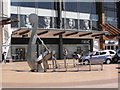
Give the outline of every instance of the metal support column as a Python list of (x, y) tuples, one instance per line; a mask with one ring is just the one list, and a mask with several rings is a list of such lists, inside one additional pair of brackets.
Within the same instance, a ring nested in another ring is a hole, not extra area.
[[(1, 52), (2, 54), (2, 50), (3, 38), (3, 31), (2, 30), (3, 26), (1, 24), (0, 26), (0, 61), (2, 61), (2, 56)], [(3, 13), (3, 0), (0, 0), (0, 11), (2, 11), (2, 13), (0, 13), (0, 16), (4, 16), (2, 15)]]
[[(2, 30), (2, 24), (0, 27), (0, 53), (2, 53), (2, 49), (3, 39), (2, 33), (3, 35)], [(2, 54), (0, 54), (0, 61), (2, 61)]]
[[(58, 17), (57, 18), (57, 28), (60, 28), (58, 29), (62, 28), (62, 2), (63, 1), (59, 0), (60, 1), (55, 3), (55, 4), (57, 12)], [(60, 35), (59, 36), (59, 46), (58, 44), (59, 48), (59, 59), (63, 59), (63, 38), (62, 34)]]
[(59, 59), (63, 59), (63, 36), (61, 35), (59, 35)]
[[(96, 2), (96, 6), (98, 17), (98, 28), (103, 30), (104, 31), (106, 30), (100, 26), (100, 24), (104, 24), (105, 22), (104, 18), (105, 20), (104, 10), (104, 1), (103, 3), (104, 0), (101, 1), (103, 2)], [(105, 36), (102, 36), (101, 38), (102, 42), (100, 42), (100, 49), (104, 49), (105, 47), (103, 40), (104, 41), (105, 40)]]

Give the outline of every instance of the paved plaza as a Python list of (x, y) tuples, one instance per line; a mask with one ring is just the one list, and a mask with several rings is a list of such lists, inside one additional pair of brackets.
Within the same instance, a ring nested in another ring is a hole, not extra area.
[(52, 72), (52, 69), (48, 70), (48, 72), (31, 72), (29, 71), (30, 69), (27, 63), (28, 62), (9, 62), (11, 63), (4, 64), (0, 64), (2, 72), (1, 77), (3, 78), (0, 78), (2, 82), (2, 87), (6, 88), (31, 88), (29, 87), (36, 88), (118, 88), (118, 69), (115, 68), (118, 67), (118, 64), (112, 64), (108, 65), (104, 64), (104, 68), (102, 72), (100, 69), (100, 66), (98, 65), (93, 65), (92, 67), (92, 71), (89, 71), (88, 67), (86, 66), (82, 66), (79, 71), (76, 70), (78, 69), (71, 66), (69, 67), (67, 72), (64, 71), (64, 69), (59, 69), (55, 72)]

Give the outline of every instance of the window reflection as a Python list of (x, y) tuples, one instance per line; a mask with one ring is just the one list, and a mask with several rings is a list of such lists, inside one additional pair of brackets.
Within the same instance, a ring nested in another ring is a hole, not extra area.
[(105, 12), (104, 10), (105, 14), (105, 22), (108, 23), (109, 23), (117, 27), (117, 14), (116, 10), (117, 12), (116, 7), (116, 2), (105, 2), (104, 4), (104, 8)]
[(79, 20), (70, 18), (68, 19), (69, 18), (65, 19), (66, 21), (66, 22), (65, 26), (66, 24), (65, 28), (68, 29), (78, 29), (78, 21)]
[(96, 14), (96, 3), (94, 2), (79, 2), (76, 0), (76, 3), (75, 1), (73, 2), (64, 2), (65, 6), (65, 10), (68, 11), (78, 12), (85, 13), (89, 13)]
[(69, 22), (69, 26), (72, 30), (72, 28), (75, 28), (75, 20), (73, 19), (69, 19), (68, 24)]
[(39, 8), (52, 9), (54, 9), (54, 2), (35, 2), (35, 0), (34, 0), (31, 2), (21, 2), (14, 0), (16, 1), (12, 0), (11, 3), (12, 6), (17, 6), (28, 7), (32, 7), (36, 8), (34, 7)]
[(68, 11), (72, 11), (76, 12), (77, 10), (77, 1), (75, 2), (64, 2), (65, 4), (65, 10)]
[(81, 2), (77, 3), (79, 4), (78, 8), (79, 6), (78, 10), (79, 12), (86, 13), (90, 13), (91, 11), (91, 2)]
[(19, 2), (19, 5), (23, 7), (36, 7), (36, 3), (35, 5), (36, 2)]
[(38, 8), (42, 8), (49, 9), (54, 9), (54, 2), (36, 2), (37, 5), (38, 3)]
[(13, 0), (11, 2), (12, 7), (13, 6), (19, 6), (19, 3)]
[(91, 12), (90, 10), (91, 14), (96, 14), (96, 2), (91, 2)]
[(114, 8), (112, 7), (116, 8), (116, 2), (104, 2), (104, 6), (106, 9), (109, 8)]
[(57, 17), (52, 17), (53, 21), (52, 24), (53, 28), (57, 28)]
[(92, 21), (92, 30), (99, 30), (98, 27), (98, 21)]
[(53, 17), (44, 16), (46, 17), (40, 16), (39, 17), (38, 23), (39, 21), (38, 26), (40, 28), (46, 28), (44, 29), (54, 28), (56, 26), (52, 25), (55, 23), (53, 23), (54, 21), (52, 20), (55, 20), (51, 18)]
[(50, 17), (44, 17), (44, 19), (45, 27), (43, 28), (48, 28), (46, 29), (50, 28), (50, 25), (51, 21)]
[(80, 29), (85, 30), (86, 30), (86, 31), (90, 29), (90, 20), (80, 20)]
[(26, 21), (27, 16), (25, 15), (20, 15), (20, 27), (26, 27), (27, 22)]
[[(16, 23), (11, 23), (11, 27), (13, 28), (17, 28), (18, 26), (18, 22), (14, 22)], [(11, 18), (15, 18), (18, 19), (18, 15), (16, 14), (11, 14)]]

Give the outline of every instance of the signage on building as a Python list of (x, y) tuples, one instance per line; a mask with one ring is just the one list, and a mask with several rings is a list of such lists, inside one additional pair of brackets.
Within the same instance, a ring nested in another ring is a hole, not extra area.
[(81, 44), (90, 44), (90, 40), (81, 40)]
[(106, 39), (105, 44), (111, 44), (118, 45), (118, 41), (112, 40), (107, 40)]

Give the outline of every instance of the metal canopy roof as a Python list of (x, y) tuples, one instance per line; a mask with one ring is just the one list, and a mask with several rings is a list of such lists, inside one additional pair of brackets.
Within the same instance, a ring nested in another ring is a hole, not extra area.
[[(97, 35), (98, 37), (99, 33), (101, 36), (101, 33), (104, 34), (106, 33), (102, 31), (78, 31), (74, 30), (76, 31), (71, 30), (57, 29), (48, 29), (38, 28), (37, 33), (41, 38), (59, 38), (59, 34), (60, 36), (62, 33), (64, 39), (65, 38), (93, 38), (92, 34), (93, 35)], [(17, 29), (17, 30), (12, 32), (12, 37), (17, 37), (22, 38), (24, 34), (25, 35), (27, 35), (25, 36), (30, 37), (31, 36), (31, 32), (32, 30), (25, 28), (20, 28), (22, 29)]]

